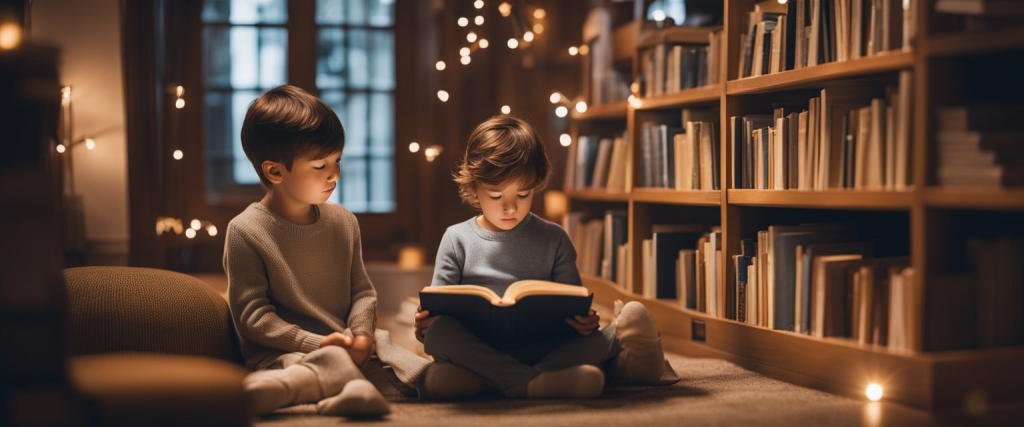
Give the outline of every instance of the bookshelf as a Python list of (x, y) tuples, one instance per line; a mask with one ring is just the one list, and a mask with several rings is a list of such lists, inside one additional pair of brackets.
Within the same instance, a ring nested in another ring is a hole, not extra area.
[[(985, 314), (986, 297), (973, 272), (968, 247), (1002, 248), (1024, 235), (1024, 187), (961, 187), (940, 185), (940, 109), (979, 103), (1022, 104), (1024, 82), (1006, 62), (1024, 53), (1024, 27), (1013, 25), (974, 30), (978, 20), (936, 12), (933, 0), (912, 0), (909, 4), (914, 15), (905, 46), (862, 55), (740, 79), (744, 39), (756, 0), (726, 0), (723, 7), (721, 46), (712, 84), (649, 97), (635, 86), (631, 100), (591, 107), (584, 113), (571, 115), (570, 132), (573, 139), (588, 134), (627, 134), (625, 192), (610, 192), (597, 188), (567, 190), (570, 211), (598, 216), (609, 210), (626, 213), (628, 271), (621, 282), (584, 273), (584, 280), (599, 304), (611, 306), (615, 299), (643, 301), (656, 316), (667, 348), (690, 356), (723, 358), (745, 367), (793, 383), (863, 399), (867, 384), (878, 381), (884, 388), (884, 399), (932, 411), (963, 410), (967, 398), (976, 399), (980, 392), (988, 406), (1024, 402), (1024, 376), (1016, 366), (1024, 357), (1024, 342), (983, 344)], [(771, 226), (834, 222), (855, 224), (859, 238), (874, 242), (876, 258), (906, 257), (905, 295), (907, 307), (906, 348), (898, 349), (842, 337), (822, 337), (738, 321), (737, 271), (729, 260), (742, 253), (742, 240), (754, 238)], [(830, 182), (816, 190), (738, 188), (730, 118), (771, 112), (778, 105), (807, 104), (825, 88), (853, 83), (885, 90), (889, 107), (896, 104), (895, 87), (909, 75), (909, 111), (901, 123), (907, 130), (906, 182), (858, 188), (837, 188)], [(717, 285), (719, 310), (688, 308), (677, 300), (645, 297), (644, 240), (649, 239), (660, 224), (703, 224), (719, 233), (723, 261)], [(640, 146), (648, 123), (662, 123), (671, 128), (686, 128), (679, 115), (687, 109), (716, 111), (714, 140), (717, 144), (718, 189), (654, 188), (645, 174), (650, 155)], [(621, 19), (614, 33), (614, 51), (621, 64), (626, 51), (631, 53), (633, 79), (641, 78), (642, 55), (655, 44), (694, 40), (699, 32), (677, 27), (658, 28), (653, 22)], [(956, 298), (949, 282), (970, 287), (970, 303)], [(1018, 321), (1024, 310), (1024, 298), (1011, 311)], [(964, 313), (971, 321), (958, 322), (958, 316), (944, 313)], [(944, 333), (962, 337), (960, 341), (944, 339)], [(635, 11), (650, 3), (639, 1)]]

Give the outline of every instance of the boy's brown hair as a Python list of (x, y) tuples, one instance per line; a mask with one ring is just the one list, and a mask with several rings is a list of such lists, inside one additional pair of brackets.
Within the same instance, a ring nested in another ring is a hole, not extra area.
[(523, 189), (542, 190), (547, 183), (550, 172), (549, 164), (544, 145), (534, 130), (526, 121), (510, 116), (495, 116), (480, 124), (469, 136), (464, 157), (454, 174), (454, 180), (459, 186), (459, 193), (462, 201), (479, 210), (480, 206), (476, 193), (476, 183), (498, 185), (510, 181), (519, 181)]
[(282, 163), (290, 171), (294, 160), (304, 155), (312, 155), (317, 158), (322, 158), (343, 149), (345, 141), (345, 133), (341, 122), (332, 108), (319, 99), (302, 89), (291, 85), (282, 85), (264, 93), (250, 104), (241, 129), (241, 139), (243, 150), (258, 174), (262, 183), (269, 188), (272, 184), (263, 172), (262, 164), (265, 160)]

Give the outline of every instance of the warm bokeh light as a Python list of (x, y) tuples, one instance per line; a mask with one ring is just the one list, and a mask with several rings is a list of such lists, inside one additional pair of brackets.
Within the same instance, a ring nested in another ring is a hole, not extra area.
[(457, 21), (459, 27), (465, 27), (467, 26), (469, 22), (467, 18), (465, 17), (459, 17)]
[(655, 21), (660, 22), (665, 20), (666, 16), (665, 12), (661, 10), (656, 10), (652, 12), (652, 17)]
[(485, 39), (481, 38), (478, 43), (479, 47), (483, 49), (486, 49), (489, 45), (489, 43), (487, 39)]
[(420, 149), (420, 145), (419, 143), (414, 141), (409, 144), (409, 151), (412, 153), (417, 153)]
[(183, 158), (183, 154), (182, 150), (178, 149), (180, 150), (175, 150), (172, 155), (172, 157), (176, 160), (180, 160)]
[(778, 0), (779, 4), (787, 4), (787, 0)]
[(18, 24), (11, 22), (0, 24), (0, 49), (10, 50), (15, 48), (20, 44), (22, 37), (22, 29)]
[(533, 25), (533, 32), (537, 34), (541, 34), (544, 32), (544, 28), (543, 24), (539, 23), (537, 23)]
[(468, 65), (471, 61), (471, 57), (469, 56), (463, 56), (462, 58), (461, 56), (460, 62), (464, 65)]
[(478, 26), (483, 25), (485, 21), (483, 16), (479, 16), (479, 15), (474, 18), (474, 23)]
[(476, 0), (474, 3), (474, 7), (477, 9), (482, 9), (484, 6), (484, 1), (482, 0)]
[(63, 153), (66, 151), (66, 147), (62, 144), (57, 144), (56, 149), (57, 152), (59, 153)]
[(425, 255), (423, 249), (415, 246), (404, 246), (399, 250), (398, 259), (398, 267), (401, 269), (417, 269), (423, 267)]
[(563, 118), (567, 116), (568, 114), (568, 110), (569, 109), (564, 106), (559, 106), (555, 109), (555, 113), (557, 117)]
[(70, 101), (71, 93), (72, 89), (71, 86), (65, 86), (61, 88), (62, 96), (62, 100), (61, 98), (62, 106), (67, 106)]
[(528, 31), (524, 33), (523, 36), (524, 41), (528, 42), (532, 42), (534, 39), (534, 33), (530, 32), (532, 31)]
[(90, 138), (85, 138), (84, 141), (85, 145), (88, 150), (92, 150), (96, 147), (96, 143), (94, 139)]
[(542, 19), (546, 16), (546, 12), (545, 10), (541, 8), (537, 8), (534, 12), (534, 17), (537, 19)]
[(196, 234), (196, 230), (191, 228), (185, 230), (185, 235), (188, 239), (192, 239), (195, 238)]
[(557, 223), (561, 223), (568, 210), (568, 201), (566, 195), (561, 191), (552, 189), (544, 192), (544, 214), (547, 220)]
[(184, 93), (184, 87), (180, 85), (176, 87), (176, 96), (180, 98), (181, 97), (183, 97)]
[(498, 8), (499, 12), (503, 17), (507, 17), (510, 15), (511, 11), (511, 6), (510, 4), (506, 2), (502, 2), (499, 6)]
[(584, 101), (578, 101), (575, 106), (577, 112), (582, 113), (586, 112), (587, 110), (587, 103)]
[(467, 56), (471, 54), (471, 49), (468, 47), (464, 47), (459, 50), (460, 56)]
[(560, 145), (566, 147), (570, 146), (572, 141), (571, 136), (567, 133), (562, 133), (559, 138)]
[(557, 92), (552, 92), (549, 98), (549, 100), (552, 104), (556, 104), (562, 99), (562, 95), (559, 92), (555, 91)]
[(576, 46), (572, 46), (568, 48), (568, 53), (572, 56), (576, 56), (579, 52), (578, 48)]
[(502, 105), (500, 109), (500, 110), (502, 113), (503, 114), (509, 114), (511, 113), (511, 109), (510, 106), (506, 105)]
[(869, 400), (874, 401), (878, 401), (882, 398), (883, 394), (883, 389), (878, 383), (872, 383), (867, 386), (866, 391), (866, 395)]
[(630, 86), (630, 92), (634, 94), (638, 94), (640, 90), (640, 86), (639, 82), (632, 82)]
[(634, 95), (631, 94), (627, 99), (628, 105), (633, 108), (636, 109), (642, 107), (642, 100)]
[(446, 66), (446, 63), (443, 61), (437, 61), (436, 65), (435, 66), (438, 71), (445, 70)]
[(190, 223), (190, 227), (197, 230), (201, 228), (202, 226), (202, 222), (198, 219), (192, 219)]
[(443, 151), (443, 147), (439, 145), (432, 145), (424, 148), (424, 154), (427, 161), (430, 162), (434, 161), (439, 154)]
[(439, 90), (437, 93), (438, 99), (442, 102), (447, 102), (449, 98), (449, 94), (447, 91), (443, 90)]
[(518, 40), (514, 38), (510, 38), (507, 43), (507, 44), (510, 49), (516, 49), (519, 45), (519, 44)]
[(467, 41), (471, 43), (475, 42), (476, 41), (478, 37), (476, 33), (474, 32), (469, 32), (466, 37)]
[(583, 45), (582, 45), (578, 48), (580, 56), (581, 55), (587, 55), (589, 52), (589, 46), (585, 44)]
[(213, 237), (217, 236), (218, 232), (218, 230), (216, 226), (212, 224), (209, 224), (206, 229), (207, 232), (209, 236)]
[(185, 100), (182, 98), (177, 98), (175, 102), (175, 105), (176, 109), (183, 109), (185, 105)]

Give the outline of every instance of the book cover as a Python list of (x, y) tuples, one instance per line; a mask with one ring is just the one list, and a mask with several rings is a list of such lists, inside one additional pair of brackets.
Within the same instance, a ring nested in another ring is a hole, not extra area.
[(420, 292), (420, 305), (433, 316), (442, 315), (454, 317), (488, 343), (507, 345), (532, 342), (559, 337), (571, 337), (579, 333), (564, 320), (577, 315), (586, 315), (592, 306), (593, 294), (585, 287), (537, 280), (522, 280), (511, 284), (501, 296), (488, 288), (475, 285), (456, 285), (425, 287)]

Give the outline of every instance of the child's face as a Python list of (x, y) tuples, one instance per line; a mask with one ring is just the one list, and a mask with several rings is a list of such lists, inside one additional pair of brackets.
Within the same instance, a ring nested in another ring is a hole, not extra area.
[(492, 231), (504, 231), (511, 230), (523, 220), (530, 211), (534, 194), (534, 189), (520, 189), (520, 182), (506, 182), (496, 186), (477, 183), (476, 190), (482, 214), (482, 220), (478, 220), (478, 224), (485, 229)]
[(305, 155), (294, 159), (290, 172), (282, 167), (282, 181), (279, 187), (289, 198), (304, 204), (321, 204), (328, 200), (335, 188), (340, 174), (340, 164), (341, 152), (339, 151), (322, 158), (316, 158), (311, 155)]

